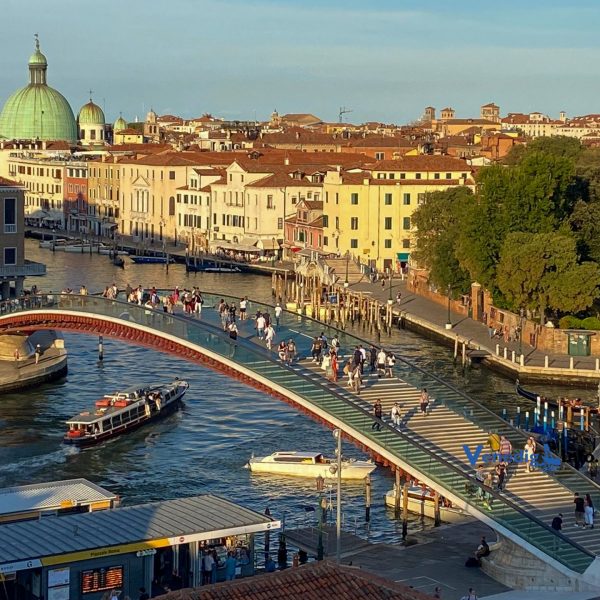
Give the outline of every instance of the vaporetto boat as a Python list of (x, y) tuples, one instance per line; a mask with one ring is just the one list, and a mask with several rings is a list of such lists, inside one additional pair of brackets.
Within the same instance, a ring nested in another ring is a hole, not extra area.
[[(290, 451), (280, 451), (265, 457), (252, 457), (246, 466), (254, 473), (263, 473), (314, 478), (321, 476), (326, 479), (337, 478), (337, 459), (326, 458), (322, 453)], [(376, 469), (376, 464), (371, 461), (363, 461), (351, 459), (343, 459), (341, 463), (342, 479), (363, 479)]]
[(93, 410), (85, 411), (73, 417), (66, 422), (69, 428), (64, 437), (64, 443), (83, 447), (93, 445), (136, 429), (141, 426), (173, 412), (179, 408), (182, 398), (190, 385), (185, 381), (177, 379), (169, 383), (154, 385), (137, 385), (116, 393), (107, 395), (97, 401)]

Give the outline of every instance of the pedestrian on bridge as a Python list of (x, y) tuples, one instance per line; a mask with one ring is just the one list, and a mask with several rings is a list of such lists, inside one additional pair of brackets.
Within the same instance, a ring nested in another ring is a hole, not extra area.
[(394, 354), (391, 352), (387, 354), (386, 361), (386, 377), (391, 378), (393, 377), (393, 369), (396, 363), (396, 359)]
[(380, 399), (377, 399), (375, 403), (373, 408), (373, 412), (375, 419), (372, 425), (372, 430), (381, 431), (381, 423), (383, 415), (383, 411), (381, 401)]
[(370, 372), (371, 374), (375, 373), (377, 369), (376, 368), (378, 351), (374, 345), (371, 345), (369, 352), (369, 358)]
[(575, 506), (574, 514), (575, 520), (574, 527), (585, 526), (585, 515), (584, 500), (579, 495), (579, 493), (574, 493), (574, 498), (573, 502)]
[(585, 526), (589, 526), (592, 530), (594, 527), (594, 505), (591, 497), (589, 493), (585, 494), (584, 506), (585, 522)]
[(377, 369), (378, 377), (380, 378), (385, 375), (385, 371), (387, 355), (384, 349), (380, 349), (377, 355)]
[(474, 589), (475, 588), (469, 588), (468, 593), (461, 598), (461, 600), (478, 600), (478, 597)]
[(390, 415), (391, 419), (393, 423), (397, 428), (401, 428), (401, 414), (399, 402), (395, 402), (391, 410)]

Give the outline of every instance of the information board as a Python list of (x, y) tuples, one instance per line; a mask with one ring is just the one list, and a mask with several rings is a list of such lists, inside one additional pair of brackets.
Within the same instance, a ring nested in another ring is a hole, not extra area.
[(49, 570), (47, 575), (48, 581), (48, 587), (54, 587), (68, 585), (70, 582), (70, 570), (69, 566), (64, 568), (60, 568), (54, 569)]
[(123, 565), (82, 571), (81, 574), (81, 593), (84, 594), (102, 591), (122, 588), (123, 580)]

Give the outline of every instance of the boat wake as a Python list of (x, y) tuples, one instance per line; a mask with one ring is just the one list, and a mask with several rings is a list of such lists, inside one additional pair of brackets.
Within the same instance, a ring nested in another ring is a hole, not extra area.
[(75, 448), (62, 447), (57, 450), (47, 454), (25, 457), (20, 460), (3, 464), (0, 467), (0, 477), (17, 472), (31, 472), (36, 469), (45, 467), (50, 465), (54, 465), (66, 463), (69, 457), (80, 452)]

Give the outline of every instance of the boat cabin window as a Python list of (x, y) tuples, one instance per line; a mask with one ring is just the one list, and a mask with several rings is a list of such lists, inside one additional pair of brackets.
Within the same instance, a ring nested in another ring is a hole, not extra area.
[(109, 430), (111, 427), (110, 423), (110, 419), (106, 419), (102, 421), (102, 430), (105, 431)]
[(121, 419), (120, 415), (118, 415), (112, 418), (112, 427), (118, 427), (121, 423)]
[(280, 456), (278, 457), (274, 457), (274, 462), (298, 463), (308, 462), (312, 462), (312, 457), (288, 456)]
[(121, 418), (123, 423), (126, 423), (130, 421), (131, 419), (131, 411), (126, 411), (122, 413), (121, 414)]

